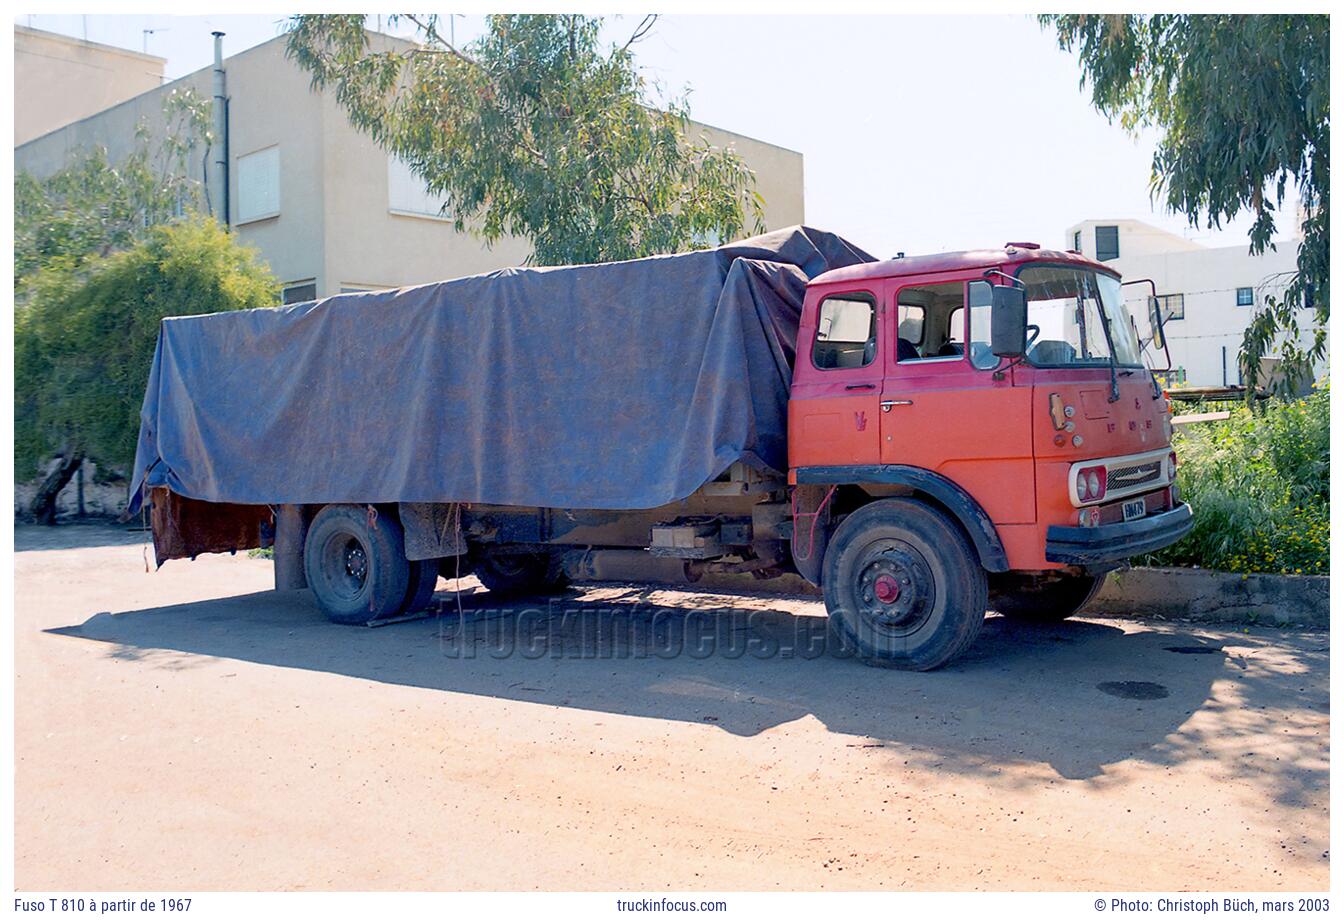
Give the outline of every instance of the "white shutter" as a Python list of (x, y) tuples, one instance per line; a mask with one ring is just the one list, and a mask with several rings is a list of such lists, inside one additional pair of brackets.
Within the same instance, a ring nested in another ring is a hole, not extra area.
[(429, 192), (420, 178), (414, 175), (409, 165), (396, 156), (388, 156), (388, 210), (394, 213), (448, 219), (448, 215), (443, 212), (444, 199), (433, 195)]
[(238, 185), (238, 214), (233, 222), (242, 223), (277, 216), (280, 210), (279, 146), (273, 146), (238, 158), (236, 174)]

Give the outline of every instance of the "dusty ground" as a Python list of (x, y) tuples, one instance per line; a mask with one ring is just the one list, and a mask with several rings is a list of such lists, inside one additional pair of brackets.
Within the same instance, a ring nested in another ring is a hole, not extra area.
[[(953, 667), (929, 675), (877, 670), (831, 656), (769, 654), (798, 635), (820, 635), (816, 601), (604, 587), (570, 594), (543, 611), (492, 616), (483, 590), (463, 600), (470, 624), (429, 619), (372, 629), (328, 625), (303, 594), (269, 594), (270, 564), (241, 557), (209, 557), (146, 574), (139, 537), (111, 527), (18, 528), (16, 532), (16, 884), (21, 890), (400, 889), (1320, 889), (1328, 886), (1328, 637), (1096, 619), (1028, 630), (991, 617), (978, 644)], [(688, 635), (718, 640), (708, 654), (665, 652)], [(551, 644), (506, 648), (521, 628)]]

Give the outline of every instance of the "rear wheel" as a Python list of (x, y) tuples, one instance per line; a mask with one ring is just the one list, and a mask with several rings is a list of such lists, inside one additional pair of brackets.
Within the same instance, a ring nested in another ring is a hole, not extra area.
[(568, 580), (561, 567), (559, 554), (529, 552), (523, 553), (493, 552), (476, 559), (474, 570), (476, 576), (487, 589), (496, 594), (514, 596), (552, 593), (567, 584)]
[(990, 607), (1006, 617), (1022, 621), (1039, 622), (1057, 622), (1068, 618), (1086, 606), (1095, 596), (1104, 582), (1106, 576), (1068, 575), (1048, 580), (1037, 577), (1008, 575), (994, 577)]
[(908, 499), (887, 499), (864, 506), (844, 520), (827, 547), (823, 570), (823, 592), (832, 625), (846, 644), (865, 659), (906, 669), (929, 670), (943, 665), (964, 651), (978, 635), (987, 607), (987, 580), (974, 550), (960, 528), (946, 516), (923, 503)]
[(328, 505), (316, 515), (308, 531), (304, 552), (305, 575), (319, 606), (331, 621), (343, 624), (358, 624), (397, 613), (410, 598), (410, 565), (405, 557), (402, 528), (394, 518), (361, 505)]
[(416, 613), (430, 606), (439, 576), (439, 561), (435, 559), (411, 561), (406, 599), (400, 609), (402, 613)]

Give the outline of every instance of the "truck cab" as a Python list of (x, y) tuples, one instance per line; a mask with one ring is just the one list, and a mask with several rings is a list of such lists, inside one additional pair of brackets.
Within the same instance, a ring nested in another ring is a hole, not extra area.
[[(1114, 271), (1077, 253), (1042, 250), (1034, 244), (1007, 244), (1003, 249), (947, 253), (856, 265), (822, 274), (811, 281), (803, 304), (789, 406), (789, 482), (794, 488), (793, 556), (800, 574), (821, 585), (846, 637), (865, 654), (918, 666), (947, 660), (975, 638), (986, 600), (1002, 613), (1039, 619), (1067, 617), (1092, 597), (1109, 569), (1180, 539), (1191, 527), (1191, 510), (1178, 499), (1169, 402), (1144, 363), (1139, 336)], [(966, 623), (942, 615), (949, 603), (967, 607)]]

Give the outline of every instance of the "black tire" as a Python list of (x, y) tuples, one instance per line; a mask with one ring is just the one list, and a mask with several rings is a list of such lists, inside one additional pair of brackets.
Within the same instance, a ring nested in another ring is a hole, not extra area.
[(430, 606), (439, 577), (439, 561), (435, 559), (411, 561), (406, 598), (399, 612), (407, 614), (418, 612)]
[(948, 663), (973, 643), (984, 621), (987, 604), (987, 578), (976, 553), (959, 526), (942, 513), (913, 499), (886, 499), (862, 507), (843, 521), (828, 545), (823, 565), (823, 593), (831, 624), (847, 648), (871, 663), (913, 670), (930, 670)]
[(559, 554), (545, 553), (504, 553), (497, 552), (480, 556), (474, 563), (474, 574), (488, 590), (497, 595), (508, 596), (540, 595), (552, 593), (566, 585), (568, 580), (561, 567)]
[(995, 576), (993, 580), (990, 607), (1006, 617), (1021, 621), (1042, 623), (1062, 621), (1080, 611), (1094, 598), (1104, 582), (1106, 576), (1066, 575), (1057, 579), (1043, 582), (1037, 579), (1010, 575)]
[(321, 610), (331, 621), (345, 625), (358, 624), (396, 614), (407, 600), (410, 583), (410, 564), (404, 554), (403, 530), (396, 519), (388, 514), (371, 513), (366, 506), (342, 504), (325, 506), (314, 518), (305, 541), (304, 564), (307, 580)]

